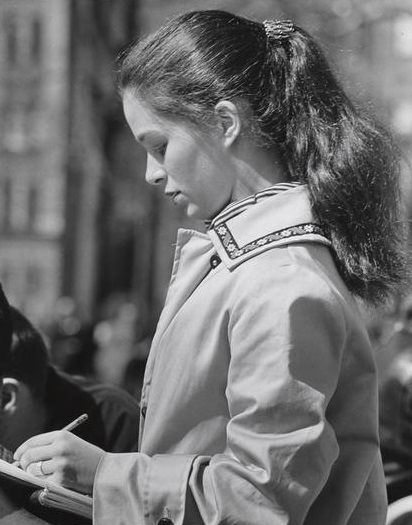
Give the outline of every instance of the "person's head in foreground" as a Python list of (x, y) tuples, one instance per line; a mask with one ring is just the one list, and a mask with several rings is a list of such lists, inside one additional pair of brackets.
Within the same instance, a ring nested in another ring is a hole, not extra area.
[(40, 433), (44, 430), (47, 417), (46, 407), (44, 401), (49, 360), (47, 349), (41, 335), (26, 318), (15, 307), (10, 307), (10, 315), (12, 327), (12, 338), (8, 362), (4, 368), (2, 406), (2, 423), (0, 427), (0, 442), (9, 449), (13, 450), (32, 435)]
[(12, 340), (7, 362), (3, 362), (3, 389), (0, 425), (0, 443), (12, 451), (29, 438), (40, 433), (60, 429), (70, 423), (83, 413), (88, 413), (88, 421), (72, 431), (77, 435), (111, 452), (124, 452), (135, 448), (138, 432), (139, 415), (137, 402), (123, 390), (113, 385), (98, 383), (80, 376), (69, 375), (55, 368), (50, 362), (49, 353), (42, 335), (24, 315), (14, 307), (10, 307), (10, 316), (12, 328)]
[(7, 365), (8, 361), (10, 357), (10, 349), (12, 333), (12, 327), (10, 310), (10, 306), (6, 297), (3, 290), (2, 286), (0, 284), (0, 357), (1, 355), (0, 364), (0, 380), (4, 373), (4, 369)]
[[(3, 377), (9, 365), (11, 355), (10, 350), (12, 331), (12, 326), (10, 312), (10, 307), (1, 285), (0, 286), (0, 382), (0, 398), (3, 399), (4, 393)], [(0, 426), (2, 421), (2, 413), (0, 416)], [(0, 444), (3, 444), (0, 439)]]

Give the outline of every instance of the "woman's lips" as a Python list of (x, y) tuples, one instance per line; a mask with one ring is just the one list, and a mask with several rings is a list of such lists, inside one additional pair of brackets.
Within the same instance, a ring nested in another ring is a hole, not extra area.
[(179, 204), (179, 203), (182, 198), (183, 197), (181, 192), (180, 191), (177, 191), (173, 192), (167, 192), (167, 194), (175, 205)]

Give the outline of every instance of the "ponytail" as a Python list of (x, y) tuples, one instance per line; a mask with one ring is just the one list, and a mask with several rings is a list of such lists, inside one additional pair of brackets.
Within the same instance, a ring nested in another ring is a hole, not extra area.
[[(285, 161), (288, 165), (291, 177), (307, 184), (314, 213), (330, 235), (337, 266), (349, 289), (356, 295), (368, 302), (375, 303), (383, 302), (404, 281), (405, 263), (402, 245), (402, 228), (400, 218), (399, 167), (397, 156), (390, 136), (357, 111), (340, 88), (319, 48), (303, 30), (297, 28), (286, 43), (283, 62), (284, 70), (284, 99), (281, 119), (285, 124), (282, 145)], [(279, 58), (274, 69), (279, 70)]]

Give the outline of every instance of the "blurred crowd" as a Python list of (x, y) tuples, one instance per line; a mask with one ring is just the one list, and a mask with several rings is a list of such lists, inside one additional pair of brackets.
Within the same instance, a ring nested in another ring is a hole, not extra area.
[(145, 365), (151, 342), (151, 338), (146, 327), (146, 317), (144, 307), (139, 307), (124, 294), (113, 294), (103, 304), (95, 322), (85, 322), (82, 317), (73, 299), (69, 297), (62, 297), (57, 301), (53, 317), (49, 324), (39, 327), (48, 344), (51, 363), (60, 370), (68, 374), (79, 375), (104, 383), (108, 383), (121, 387), (138, 399), (141, 390)]
[(375, 351), (379, 375), (381, 439), (384, 446), (399, 447), (412, 450), (412, 321), (412, 295), (408, 295), (399, 304), (386, 314), (370, 324), (369, 330), (371, 341)]

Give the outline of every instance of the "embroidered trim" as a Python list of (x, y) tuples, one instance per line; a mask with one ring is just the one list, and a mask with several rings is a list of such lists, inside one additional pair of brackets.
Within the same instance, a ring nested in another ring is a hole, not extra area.
[(231, 232), (226, 223), (221, 223), (214, 230), (218, 236), (227, 254), (232, 260), (242, 256), (256, 249), (279, 240), (310, 234), (320, 235), (329, 240), (324, 230), (319, 225), (312, 223), (305, 223), (279, 230), (259, 238), (241, 247), (238, 246)]

